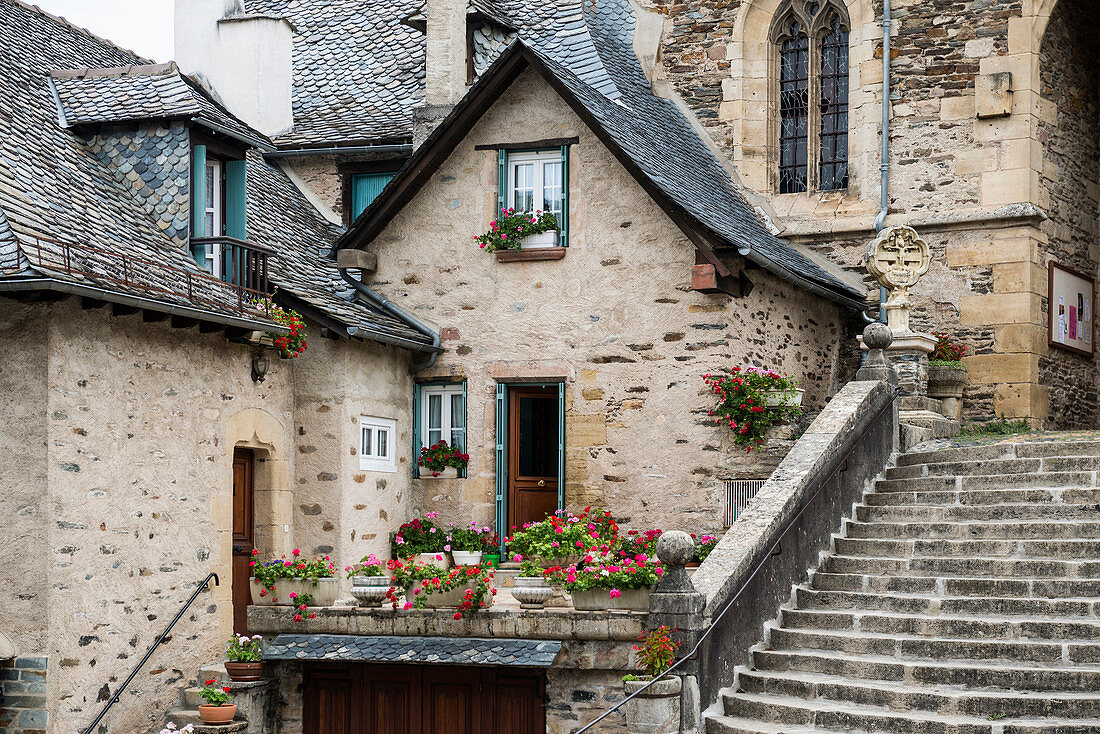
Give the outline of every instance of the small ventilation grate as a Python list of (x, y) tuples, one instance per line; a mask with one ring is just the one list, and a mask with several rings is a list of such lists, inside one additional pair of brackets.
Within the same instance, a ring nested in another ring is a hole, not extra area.
[(724, 523), (727, 528), (733, 525), (766, 480), (762, 479), (755, 479), (751, 480), (725, 480), (724, 485), (725, 489), (724, 496)]

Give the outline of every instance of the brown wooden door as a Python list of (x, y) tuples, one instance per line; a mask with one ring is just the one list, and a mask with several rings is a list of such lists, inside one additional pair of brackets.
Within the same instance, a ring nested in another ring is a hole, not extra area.
[[(357, 682), (354, 670), (344, 666), (322, 666), (307, 669), (304, 676), (303, 709), (304, 734), (354, 734), (358, 732), (356, 701)], [(393, 729), (395, 734), (404, 734), (403, 730)]]
[(253, 472), (254, 468), (254, 454), (250, 449), (235, 448), (233, 460), (233, 567), (232, 574), (233, 628), (235, 633), (242, 634), (247, 633), (247, 608), (250, 603), (251, 552), (255, 541), (254, 498)]
[(508, 512), (508, 528), (521, 527), (528, 522), (538, 522), (558, 509), (559, 398), (557, 389), (516, 387), (509, 390), (509, 405), (508, 460), (509, 464), (507, 508)]

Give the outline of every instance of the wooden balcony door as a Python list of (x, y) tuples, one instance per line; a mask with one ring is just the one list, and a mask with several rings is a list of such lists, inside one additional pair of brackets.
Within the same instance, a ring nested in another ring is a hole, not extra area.
[(538, 522), (559, 509), (559, 442), (561, 417), (558, 388), (530, 387), (511, 387), (508, 399), (508, 463), (507, 528), (521, 527), (528, 522)]
[(254, 480), (254, 451), (243, 448), (235, 448), (233, 459), (233, 539), (232, 591), (233, 609), (233, 631), (239, 634), (247, 634), (247, 608), (250, 602), (251, 551), (255, 543)]

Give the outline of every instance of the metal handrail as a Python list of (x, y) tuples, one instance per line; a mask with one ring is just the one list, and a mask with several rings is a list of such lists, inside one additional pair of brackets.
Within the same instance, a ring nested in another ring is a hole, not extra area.
[(636, 691), (620, 701), (595, 719), (573, 733), (582, 734), (680, 667), (683, 663), (696, 657), (703, 644), (748, 587), (770, 558), (777, 553), (782, 540), (816, 499), (831, 479), (846, 467), (848, 459), (851, 455), (892, 406), (901, 393), (900, 389), (894, 387), (890, 400), (879, 410), (874, 419), (860, 434), (845, 454), (840, 458), (827, 476), (819, 482), (812, 496), (804, 502), (797, 513), (778, 536), (775, 542), (762, 557), (760, 561), (727, 604), (704, 631), (691, 651), (675, 663), (666, 671), (656, 676)]
[(141, 660), (122, 684), (113, 694), (94, 721), (86, 729), (82, 730), (82, 734), (91, 734), (113, 705), (119, 701), (121, 694), (160, 645), (165, 643), (167, 635), (199, 595), (208, 585), (212, 579), (215, 586), (220, 585), (218, 575), (212, 572), (202, 581), (188, 600), (164, 630), (157, 638)]

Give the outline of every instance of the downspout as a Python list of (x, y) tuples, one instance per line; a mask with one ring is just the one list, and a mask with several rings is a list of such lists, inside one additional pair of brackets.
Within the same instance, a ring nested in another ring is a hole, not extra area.
[[(891, 0), (883, 0), (883, 16), (882, 20), (883, 34), (882, 99), (880, 185), (880, 210), (875, 222), (876, 235), (884, 229), (884, 221), (888, 213), (889, 200), (888, 191), (890, 175), (890, 143), (889, 139), (891, 82), (890, 71), (892, 15), (891, 8)], [(879, 310), (879, 321), (885, 322), (886, 314), (883, 305), (887, 297), (885, 288), (880, 287)]]
[(369, 302), (398, 319), (406, 322), (419, 332), (432, 339), (432, 352), (426, 361), (409, 366), (409, 373), (413, 374), (432, 367), (436, 362), (441, 351), (441, 340), (439, 334), (418, 319), (383, 296), (375, 292), (353, 277), (344, 269), (339, 269), (341, 277)]

